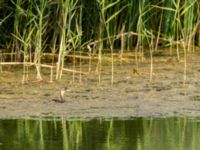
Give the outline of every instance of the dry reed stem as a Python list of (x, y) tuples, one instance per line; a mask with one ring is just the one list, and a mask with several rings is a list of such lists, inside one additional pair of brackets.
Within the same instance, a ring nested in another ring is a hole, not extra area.
[[(39, 65), (34, 63), (28, 62), (0, 62), (0, 66), (5, 65), (22, 65), (35, 66), (33, 65), (39, 66), (44, 68), (48, 68), (53, 69), (51, 68), (56, 68), (56, 66), (49, 65), (43, 64), (39, 64)], [(78, 74), (88, 75), (89, 73), (90, 72), (85, 72), (69, 69), (65, 68), (61, 69), (64, 71), (77, 73)]]
[[(81, 55), (80, 57), (80, 53), (78, 56), (78, 54), (76, 55), (67, 55), (64, 57), (71, 57), (85, 59), (98, 59), (98, 57), (92, 56), (87, 56)], [(43, 53), (42, 56), (47, 56), (54, 57), (52, 56), (57, 57), (59, 56), (57, 54), (47, 53)], [(2, 53), (3, 57), (5, 55), (16, 55), (16, 53), (11, 53), (13, 54), (7, 53)]]

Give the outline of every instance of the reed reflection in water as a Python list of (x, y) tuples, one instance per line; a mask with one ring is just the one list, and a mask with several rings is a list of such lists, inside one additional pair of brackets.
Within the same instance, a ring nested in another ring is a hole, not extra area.
[(116, 119), (104, 120), (98, 119), (87, 121), (67, 121), (63, 119), (59, 120), (10, 120), (0, 120), (0, 149), (4, 150), (58, 150), (107, 150), (196, 150), (200, 149), (200, 123), (198, 118), (165, 118), (161, 119), (141, 118), (136, 118), (129, 120), (120, 120)]

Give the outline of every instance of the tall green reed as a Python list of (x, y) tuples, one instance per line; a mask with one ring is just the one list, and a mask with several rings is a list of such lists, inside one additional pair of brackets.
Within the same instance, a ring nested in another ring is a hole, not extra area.
[(48, 6), (48, 0), (43, 0), (39, 1), (40, 2), (35, 4), (36, 14), (34, 16), (34, 20), (36, 31), (35, 29), (34, 43), (35, 47), (34, 56), (34, 61), (36, 68), (37, 74), (37, 78), (38, 80), (42, 80), (41, 71), (41, 60), (42, 52), (45, 48), (45, 40), (46, 40), (43, 35), (44, 35), (45, 31), (46, 32), (48, 21), (46, 18), (49, 17), (49, 11), (46, 11), (46, 10)]
[(56, 80), (61, 79), (62, 73), (62, 69), (64, 66), (64, 57), (72, 50), (70, 49), (69, 48), (71, 43), (72, 35), (73, 37), (72, 31), (73, 33), (72, 26), (72, 22), (75, 16), (76, 11), (77, 7), (78, 0), (62, 0), (59, 4), (58, 2), (58, 7), (60, 7), (60, 11), (61, 13), (59, 17), (60, 17), (60, 21), (61, 20), (59, 25), (60, 29), (60, 37), (59, 50), (57, 66), (56, 75)]

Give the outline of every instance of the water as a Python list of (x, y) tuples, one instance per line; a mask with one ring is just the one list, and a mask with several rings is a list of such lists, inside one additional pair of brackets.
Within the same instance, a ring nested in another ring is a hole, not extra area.
[(198, 118), (165, 118), (161, 119), (141, 118), (136, 118), (131, 120), (119, 120), (115, 119), (105, 120), (75, 121), (55, 120), (0, 120), (0, 150), (71, 150), (200, 150), (200, 123)]

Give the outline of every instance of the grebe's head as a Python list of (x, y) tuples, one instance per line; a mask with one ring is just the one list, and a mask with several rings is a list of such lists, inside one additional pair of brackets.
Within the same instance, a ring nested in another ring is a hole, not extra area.
[(62, 89), (61, 87), (61, 91), (65, 91), (69, 89), (67, 87), (63, 87)]

